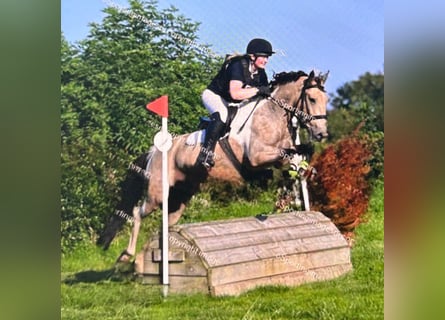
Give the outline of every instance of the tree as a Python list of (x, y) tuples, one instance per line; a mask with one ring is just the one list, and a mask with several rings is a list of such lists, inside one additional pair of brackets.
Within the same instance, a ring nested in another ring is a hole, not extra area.
[(337, 89), (337, 94), (333, 96), (332, 105), (337, 109), (345, 108), (349, 110), (353, 108), (359, 108), (364, 103), (371, 105), (383, 105), (384, 101), (384, 78), (383, 74), (372, 74), (367, 72), (360, 76), (358, 80), (352, 81), (345, 84), (341, 87)]
[(329, 125), (331, 136), (331, 140), (335, 141), (349, 134), (364, 120), (363, 132), (373, 132), (384, 131), (384, 78), (383, 74), (372, 74), (367, 72), (357, 80), (349, 82), (337, 89), (336, 94), (331, 95), (331, 103), (334, 109), (329, 114)]
[(360, 141), (366, 144), (372, 155), (368, 162), (371, 168), (370, 172), (367, 177), (372, 186), (375, 181), (383, 179), (384, 147), (384, 75), (379, 73), (373, 74), (366, 72), (364, 75), (360, 76), (358, 80), (352, 81), (345, 84), (337, 90), (336, 94), (331, 95), (332, 100), (333, 110), (329, 112), (329, 123), (330, 141), (334, 143), (349, 136), (358, 128), (360, 128)]
[(160, 11), (157, 7), (157, 2), (131, 0), (129, 8), (111, 7), (104, 9), (106, 15), (101, 23), (93, 23), (87, 38), (74, 45), (69, 44), (62, 35), (61, 48), (61, 99), (62, 171), (61, 193), (62, 213), (62, 247), (66, 249), (95, 235), (118, 199), (118, 186), (130, 162), (137, 156), (146, 151), (152, 143), (154, 134), (160, 130), (160, 122), (157, 116), (148, 114), (145, 108), (146, 103), (164, 94), (169, 95), (170, 123), (169, 130), (173, 133), (184, 133), (195, 129), (200, 114), (206, 114), (205, 109), (201, 106), (200, 95), (215, 73), (221, 61), (209, 54), (207, 47), (196, 45), (198, 24), (180, 15), (174, 7)]

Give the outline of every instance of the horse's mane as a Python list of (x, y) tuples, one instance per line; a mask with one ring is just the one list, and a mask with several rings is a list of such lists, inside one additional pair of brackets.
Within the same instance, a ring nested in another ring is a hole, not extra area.
[(283, 72), (276, 74), (274, 74), (273, 79), (270, 83), (272, 87), (276, 86), (277, 85), (285, 84), (290, 82), (298, 80), (300, 77), (304, 76), (308, 76), (306, 73), (300, 70), (301, 71), (294, 72), (296, 71), (287, 72)]
[[(283, 72), (276, 74), (274, 74), (273, 79), (274, 80), (271, 80), (270, 84), (273, 88), (277, 85), (285, 84), (290, 82), (297, 81), (300, 77), (304, 76), (308, 76), (305, 72), (300, 70), (301, 71), (293, 72), (295, 71), (287, 72)], [(319, 75), (314, 77), (314, 73), (313, 70), (309, 76), (311, 80), (315, 80), (316, 84), (316, 85), (321, 91), (325, 91), (324, 86), (324, 81), (326, 80), (328, 72), (324, 77)], [(309, 79), (308, 79), (304, 81), (306, 86), (306, 83)]]

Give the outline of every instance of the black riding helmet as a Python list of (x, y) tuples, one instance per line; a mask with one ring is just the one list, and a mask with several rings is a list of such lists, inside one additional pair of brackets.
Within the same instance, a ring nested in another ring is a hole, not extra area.
[(272, 49), (272, 47), (271, 43), (266, 40), (258, 38), (255, 38), (250, 41), (247, 46), (246, 53), (248, 54), (261, 55), (265, 55), (269, 56), (275, 53)]

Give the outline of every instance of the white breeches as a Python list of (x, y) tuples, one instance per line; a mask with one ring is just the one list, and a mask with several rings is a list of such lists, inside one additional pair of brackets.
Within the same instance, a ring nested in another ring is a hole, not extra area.
[(228, 103), (220, 96), (216, 94), (212, 91), (208, 89), (205, 89), (202, 94), (202, 100), (204, 105), (211, 115), (212, 114), (216, 112), (219, 112), (221, 120), (225, 123), (227, 119), (227, 107)]

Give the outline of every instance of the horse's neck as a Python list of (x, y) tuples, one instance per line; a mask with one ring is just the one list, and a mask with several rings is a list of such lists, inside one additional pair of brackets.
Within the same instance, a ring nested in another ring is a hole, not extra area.
[(300, 94), (300, 90), (296, 89), (300, 87), (300, 81), (297, 81), (298, 85), (293, 82), (288, 83), (277, 87), (272, 94), (272, 97), (280, 101), (283, 101), (290, 106), (294, 106), (296, 103)]
[[(254, 162), (253, 158), (257, 157), (258, 153), (266, 153), (279, 154), (281, 149), (293, 148), (294, 144), (292, 140), (292, 135), (289, 129), (288, 117), (286, 111), (270, 100), (263, 99), (257, 105), (257, 101), (253, 101), (239, 108), (236, 116), (231, 125), (230, 138), (239, 144), (245, 156)], [(273, 93), (274, 98), (285, 102), (290, 105), (294, 105), (297, 93), (295, 93), (295, 88), (291, 85), (280, 85)]]
[(239, 108), (236, 116), (232, 122), (231, 125), (230, 137), (233, 139), (245, 149), (247, 150), (251, 140), (252, 124), (253, 119), (258, 111), (265, 107), (269, 101), (264, 99), (260, 101), (255, 100), (243, 105)]
[[(292, 147), (293, 144), (290, 135), (287, 123), (287, 119), (285, 111), (269, 100), (261, 100), (255, 108), (256, 101), (239, 109), (236, 117), (232, 123), (230, 136), (233, 143), (237, 143), (242, 151), (243, 157), (247, 157), (253, 166), (259, 166), (276, 161), (280, 154), (280, 150)], [(242, 130), (239, 130), (245, 121), (245, 124)], [(248, 119), (249, 112), (253, 112)], [(255, 106), (254, 112), (251, 111)]]
[(253, 125), (252, 135), (251, 139), (262, 142), (266, 144), (280, 146), (283, 140), (287, 140), (290, 136), (288, 124), (288, 118), (284, 110), (271, 101), (268, 101), (268, 105), (265, 104), (263, 108), (260, 109), (255, 113), (252, 125)]

